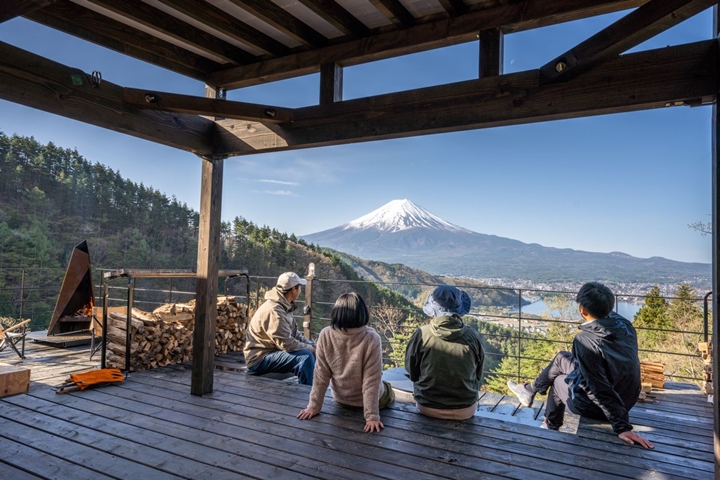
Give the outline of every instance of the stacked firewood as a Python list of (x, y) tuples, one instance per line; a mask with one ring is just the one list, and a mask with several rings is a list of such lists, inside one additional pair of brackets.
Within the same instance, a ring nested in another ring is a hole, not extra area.
[[(237, 303), (235, 296), (218, 296), (217, 301), (216, 344), (216, 354), (242, 350), (244, 345), (245, 331), (247, 322), (245, 306)], [(191, 300), (187, 305), (192, 308), (193, 313), (195, 308), (195, 300)]]
[[(130, 329), (131, 342), (130, 371), (139, 371), (192, 360), (192, 346), (194, 323), (195, 301), (184, 304), (165, 304), (151, 313), (133, 308)], [(235, 297), (220, 296), (217, 302), (218, 313), (216, 331), (216, 353), (241, 350), (244, 344), (245, 327), (247, 322), (245, 315), (245, 307), (237, 304)], [(107, 366), (111, 368), (125, 368), (125, 351), (127, 324), (127, 318), (124, 313), (111, 312), (108, 316)]]
[(644, 361), (640, 361), (641, 381), (643, 383), (643, 387), (646, 388), (645, 384), (649, 384), (653, 388), (664, 388), (665, 379), (664, 364), (660, 362)]
[(700, 342), (698, 346), (703, 358), (704, 364), (703, 378), (705, 382), (704, 391), (706, 395), (713, 395), (714, 393), (712, 371), (712, 344), (709, 342)]

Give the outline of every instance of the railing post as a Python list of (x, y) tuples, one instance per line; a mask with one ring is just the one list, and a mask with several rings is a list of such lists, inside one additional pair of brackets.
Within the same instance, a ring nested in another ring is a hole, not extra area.
[(714, 293), (711, 291), (704, 296), (703, 319), (703, 328), (704, 342), (708, 343), (709, 337), (709, 326), (708, 322), (709, 312), (709, 297)]
[(17, 320), (21, 321), (23, 320), (22, 315), (23, 317), (24, 295), (24, 291), (25, 273), (25, 269), (22, 269), (21, 272), (20, 298), (19, 319)]
[(522, 290), (518, 288), (518, 339), (517, 344), (518, 348), (517, 353), (517, 381), (520, 382), (521, 380), (520, 376), (521, 370), (521, 338), (522, 316)]
[(134, 299), (135, 279), (128, 276), (127, 314), (126, 333), (125, 372), (129, 373), (130, 368), (131, 346), (131, 325), (132, 311)]
[(107, 324), (109, 292), (109, 288), (108, 286), (109, 282), (109, 278), (104, 278), (103, 287), (102, 319), (102, 337), (101, 360), (101, 368), (106, 368), (106, 361), (107, 339)]
[[(24, 293), (25, 269), (22, 269), (21, 272), (20, 300), (20, 305), (19, 314), (20, 316), (19, 321), (22, 322), (23, 320), (22, 315), (23, 317)], [(21, 357), (24, 358), (25, 346), (25, 334), (22, 338)]]
[(172, 303), (172, 299), (173, 283), (173, 279), (171, 276), (170, 280), (169, 293), (169, 298), (168, 303)]
[[(260, 279), (258, 276), (256, 283), (256, 291), (255, 304), (255, 308), (256, 312), (259, 307), (260, 301), (259, 297), (260, 287)], [(249, 298), (248, 301), (249, 303)]]
[(303, 321), (304, 337), (311, 340), (312, 312), (312, 293), (315, 274), (315, 268), (314, 263), (310, 263), (308, 275), (306, 276), (307, 284), (305, 287), (305, 306), (303, 310), (304, 316)]

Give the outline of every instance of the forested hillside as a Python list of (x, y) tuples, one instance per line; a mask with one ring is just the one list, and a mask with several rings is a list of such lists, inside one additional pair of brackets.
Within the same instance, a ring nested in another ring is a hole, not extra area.
[(95, 265), (131, 268), (143, 267), (186, 268), (194, 264), (196, 253), (196, 225), (199, 215), (184, 204), (150, 187), (125, 179), (118, 173), (100, 164), (87, 161), (75, 150), (59, 148), (52, 144), (42, 145), (30, 137), (6, 136), (0, 132), (0, 268), (65, 267), (73, 246), (87, 238), (90, 245), (91, 262)]

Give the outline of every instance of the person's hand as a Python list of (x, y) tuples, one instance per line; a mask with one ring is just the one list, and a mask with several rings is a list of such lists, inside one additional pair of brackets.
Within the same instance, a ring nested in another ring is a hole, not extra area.
[(368, 433), (369, 432), (375, 432), (373, 431), (379, 432), (384, 426), (381, 421), (377, 420), (379, 421), (367, 421), (364, 428), (364, 432)]
[(297, 416), (297, 418), (301, 420), (310, 419), (315, 416), (319, 414), (320, 413), (309, 408), (305, 409), (301, 410)]
[(654, 447), (650, 441), (632, 431), (625, 431), (618, 435), (620, 439), (629, 444), (633, 445), (637, 443), (645, 448), (650, 449), (654, 449)]

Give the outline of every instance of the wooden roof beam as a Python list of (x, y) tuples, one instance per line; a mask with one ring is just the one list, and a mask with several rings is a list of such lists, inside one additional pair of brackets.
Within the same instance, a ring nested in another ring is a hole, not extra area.
[(0, 10), (0, 23), (10, 20), (17, 17), (25, 15), (39, 9), (41, 9), (49, 5), (58, 1), (59, 0), (3, 0)]
[(455, 17), (461, 15), (466, 12), (467, 6), (463, 0), (438, 0), (443, 8), (451, 17)]
[(346, 101), (339, 103), (296, 109), (294, 123), (280, 126), (265, 126), (258, 124), (240, 124), (236, 121), (226, 120), (219, 122), (217, 151), (231, 155), (345, 144), (354, 142), (398, 138), (426, 134), (457, 131), (624, 112), (678, 105), (701, 105), (716, 99), (719, 70), (718, 43), (714, 40), (625, 55), (610, 61), (568, 82), (540, 86), (539, 70), (516, 73), (451, 84)]
[(93, 86), (88, 75), (82, 71), (52, 61), (0, 41), (0, 98), (51, 113), (195, 153), (199, 155), (213, 155), (212, 142), (216, 128), (214, 122), (195, 115), (182, 115), (138, 109), (123, 102), (123, 88), (103, 80), (97, 88)]
[(541, 81), (545, 83), (566, 80), (574, 77), (600, 63), (611, 59), (695, 15), (717, 4), (717, 0), (652, 0), (627, 15), (575, 47), (540, 68)]
[(376, 34), (372, 38), (355, 40), (311, 51), (294, 53), (283, 58), (272, 59), (241, 67), (231, 68), (210, 76), (209, 83), (229, 89), (238, 88), (319, 72), (322, 64), (336, 62), (344, 67), (477, 40), (478, 31), (499, 28), (506, 33), (516, 32), (628, 9), (644, 4), (648, 0), (577, 0), (571, 1), (526, 0), (522, 2), (496, 6), (474, 11), (453, 19), (443, 19), (414, 26), (406, 29)]
[(256, 61), (256, 57), (241, 49), (207, 33), (139, 0), (86, 0), (89, 2), (140, 24), (151, 29), (193, 46), (198, 49), (215, 56), (221, 57), (227, 61), (240, 65)]
[(229, 0), (234, 4), (243, 9), (297, 41), (303, 44), (307, 44), (317, 47), (325, 46), (328, 42), (327, 38), (300, 20), (272, 2), (267, 0)]
[(333, 0), (299, 0), (299, 2), (307, 7), (326, 21), (345, 34), (355, 37), (364, 37), (370, 34), (370, 29), (361, 22), (349, 12)]
[(223, 68), (220, 64), (153, 36), (111, 19), (93, 11), (70, 2), (62, 2), (31, 13), (25, 17), (37, 22), (113, 50), (204, 82), (209, 73)]
[(236, 18), (222, 10), (204, 1), (190, 0), (158, 0), (163, 4), (236, 40), (264, 51), (274, 56), (281, 56), (290, 52), (289, 47)]
[(415, 25), (416, 21), (415, 17), (411, 14), (399, 0), (370, 0), (373, 5), (387, 18), (396, 26), (399, 28), (406, 28)]
[(266, 123), (284, 123), (292, 121), (292, 109), (212, 98), (199, 97), (186, 95), (131, 88), (125, 87), (123, 91), (123, 99), (125, 103), (141, 109), (156, 110), (170, 112), (236, 119)]

